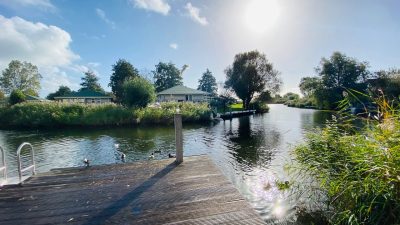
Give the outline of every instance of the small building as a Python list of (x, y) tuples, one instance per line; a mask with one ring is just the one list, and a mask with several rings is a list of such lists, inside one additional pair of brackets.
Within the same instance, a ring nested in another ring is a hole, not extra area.
[(111, 103), (112, 99), (112, 97), (104, 93), (90, 90), (82, 90), (77, 92), (73, 92), (64, 96), (54, 97), (55, 101), (59, 102), (68, 103), (75, 103), (94, 104), (100, 104)]
[(171, 101), (182, 102), (208, 102), (210, 98), (211, 94), (207, 92), (202, 91), (190, 88), (187, 87), (182, 85), (178, 85), (160, 92), (157, 95), (157, 101), (160, 102), (167, 102)]

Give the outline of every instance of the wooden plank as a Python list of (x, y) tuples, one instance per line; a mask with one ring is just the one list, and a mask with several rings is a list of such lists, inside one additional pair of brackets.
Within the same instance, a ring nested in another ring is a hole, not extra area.
[(124, 164), (94, 166), (87, 168), (75, 168), (57, 169), (33, 176), (22, 186), (6, 186), (0, 190), (0, 224), (101, 224), (260, 224), (264, 224), (259, 215), (251, 207), (228, 180), (221, 173), (207, 156), (194, 156), (185, 158), (183, 164), (175, 164), (172, 159)]

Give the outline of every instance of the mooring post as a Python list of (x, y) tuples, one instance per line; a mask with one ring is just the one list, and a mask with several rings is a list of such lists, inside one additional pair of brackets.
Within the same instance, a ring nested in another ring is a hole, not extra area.
[(178, 163), (182, 163), (183, 161), (183, 142), (182, 123), (182, 116), (179, 112), (179, 111), (175, 114), (174, 115), (175, 132), (176, 148), (176, 162)]

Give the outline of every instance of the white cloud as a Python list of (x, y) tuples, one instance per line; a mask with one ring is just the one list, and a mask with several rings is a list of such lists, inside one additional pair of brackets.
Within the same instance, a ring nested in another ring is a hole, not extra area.
[(148, 11), (153, 11), (167, 16), (171, 8), (169, 4), (164, 0), (129, 0), (130, 3), (135, 7), (144, 9)]
[(115, 23), (116, 22), (111, 21), (113, 20), (108, 19), (105, 13), (102, 9), (96, 8), (96, 12), (99, 17), (107, 24), (113, 29), (115, 29), (116, 28)]
[(71, 70), (74, 65), (74, 61), (81, 58), (69, 48), (72, 41), (71, 37), (69, 33), (56, 26), (47, 25), (42, 23), (34, 23), (23, 19), (19, 17), (6, 18), (0, 15), (0, 29), (2, 33), (0, 36), (0, 71), (7, 67), (9, 62), (15, 59), (30, 62), (38, 66), (39, 70), (43, 77), (42, 82), (42, 93), (47, 93), (58, 88), (59, 85), (68, 85), (74, 88), (72, 77), (67, 76), (64, 70)]
[(171, 46), (169, 47), (175, 50), (178, 49), (178, 44), (176, 43), (172, 43), (168, 46)]
[(50, 0), (1, 0), (0, 3), (2, 5), (13, 8), (24, 7), (36, 7), (41, 9), (46, 10), (54, 11), (56, 8), (51, 2)]
[(200, 15), (200, 9), (196, 7), (194, 7), (190, 2), (186, 4), (185, 9), (187, 10), (188, 14), (192, 20), (204, 26), (208, 24), (208, 23), (207, 19), (203, 16), (202, 18)]

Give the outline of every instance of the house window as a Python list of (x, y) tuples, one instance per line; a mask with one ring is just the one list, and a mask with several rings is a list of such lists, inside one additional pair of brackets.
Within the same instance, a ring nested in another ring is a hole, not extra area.
[(95, 103), (95, 99), (91, 99), (91, 103)]

